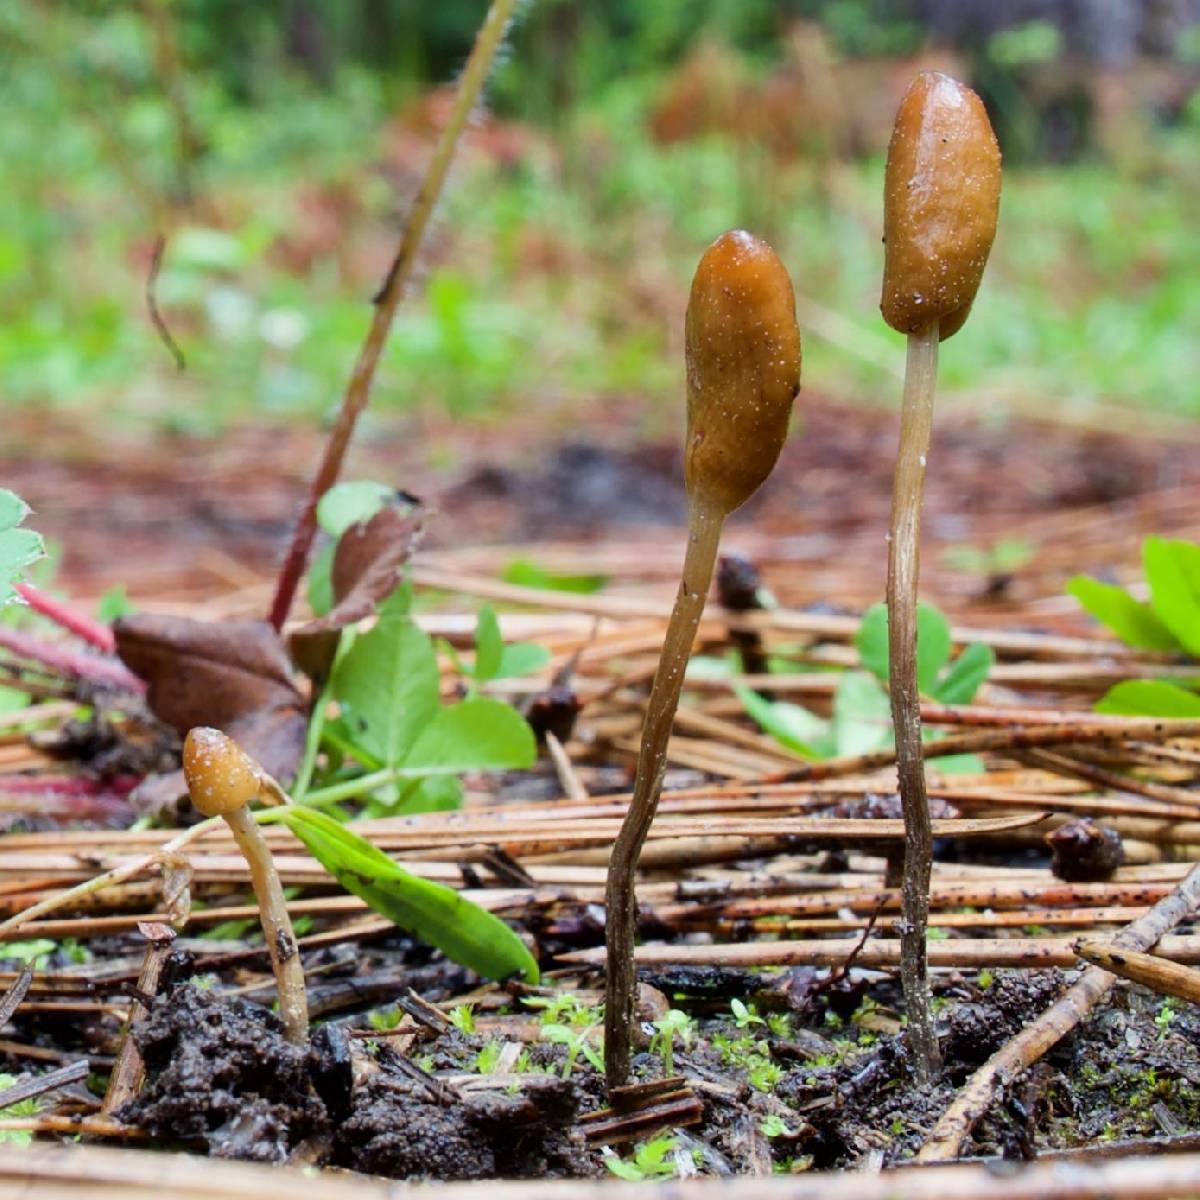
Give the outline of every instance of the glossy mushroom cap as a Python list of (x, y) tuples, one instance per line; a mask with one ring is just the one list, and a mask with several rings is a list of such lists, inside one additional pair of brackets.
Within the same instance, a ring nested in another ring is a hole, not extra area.
[(705, 251), (693, 279), (685, 325), (688, 404), (685, 473), (688, 491), (717, 505), (726, 515), (744, 503), (770, 474), (785, 440), (792, 404), (800, 386), (801, 340), (796, 322), (794, 293), (787, 271), (771, 247), (746, 231), (736, 230), (722, 235)]
[(884, 199), (885, 262), (881, 308), (886, 323), (903, 334), (918, 333), (937, 318), (942, 341), (962, 327), (977, 292), (996, 231), (1001, 185), (1001, 153), (982, 102), (975, 92), (950, 76), (935, 72), (921, 72), (911, 84), (900, 105), (888, 151)]
[(206, 817), (223, 816), (243, 808), (259, 796), (263, 787), (263, 776), (259, 767), (235, 741), (220, 731), (209, 727), (195, 727), (186, 736), (183, 751), (183, 769), (193, 805)]

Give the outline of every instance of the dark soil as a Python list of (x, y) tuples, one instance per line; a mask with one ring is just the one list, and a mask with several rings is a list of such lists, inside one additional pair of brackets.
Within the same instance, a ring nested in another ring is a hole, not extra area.
[(283, 1040), (281, 1022), (269, 1011), (240, 999), (228, 999), (187, 984), (168, 992), (132, 1030), (146, 1067), (148, 1081), (142, 1093), (118, 1112), (118, 1118), (139, 1124), (157, 1138), (206, 1146), (213, 1156), (276, 1162), (285, 1161), (305, 1139), (326, 1134), (329, 1122), (325, 1107), (310, 1089), (306, 1051)]
[[(162, 997), (134, 1032), (147, 1064), (147, 1086), (120, 1114), (166, 1143), (205, 1148), (216, 1156), (272, 1161), (312, 1161), (400, 1179), (580, 1178), (604, 1175), (603, 1148), (588, 1146), (578, 1118), (604, 1105), (603, 1079), (581, 1057), (564, 1080), (565, 1047), (541, 1042), (527, 1047), (521, 1074), (490, 1078), (479, 1074), (479, 1055), (490, 1039), (453, 1031), (427, 1040), (404, 1059), (384, 1039), (350, 1038), (341, 1026), (319, 1026), (308, 1054), (284, 1042), (277, 1018), (252, 1004), (183, 984)], [(922, 1086), (911, 1072), (905, 1034), (871, 1031), (897, 1025), (886, 1006), (898, 999), (893, 979), (849, 980), (841, 992), (828, 988), (823, 973), (805, 970), (767, 978), (743, 972), (716, 973), (705, 983), (670, 971), (655, 977), (683, 1008), (716, 1009), (717, 996), (746, 996), (773, 1020), (735, 1024), (723, 1000), (720, 1017), (700, 1017), (700, 1034), (688, 1049), (676, 1046), (674, 1070), (686, 1076), (703, 1101), (702, 1123), (672, 1134), (701, 1174), (731, 1174), (763, 1169), (856, 1168), (870, 1162), (893, 1163), (911, 1157), (970, 1073), (1052, 1001), (1068, 981), (1062, 971), (1016, 971), (947, 983), (936, 1002), (945, 1067), (934, 1083)], [(966, 1154), (1012, 1158), (1113, 1139), (1200, 1131), (1200, 1016), (1176, 1011), (1140, 988), (1119, 986), (1106, 1004), (998, 1101), (977, 1127)], [(635, 1058), (635, 1075), (649, 1080), (664, 1073), (660, 1057), (643, 1051)]]

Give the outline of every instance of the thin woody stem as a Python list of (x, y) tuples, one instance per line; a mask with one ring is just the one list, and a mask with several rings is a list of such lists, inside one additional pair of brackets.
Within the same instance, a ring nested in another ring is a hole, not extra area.
[(926, 945), (932, 856), (932, 838), (922, 750), (917, 664), (916, 626), (920, 529), (927, 456), (930, 446), (939, 336), (936, 319), (926, 330), (909, 336), (898, 454), (894, 478), (887, 581), (890, 698), (896, 745), (897, 774), (906, 834), (902, 888), (901, 973), (910, 1036), (919, 1077), (926, 1080), (938, 1067), (940, 1056), (931, 1013)]
[(412, 276), (423, 239), (447, 177), (461, 133), (473, 111), (515, 7), (516, 0), (493, 0), (459, 81), (453, 110), (439, 140), (419, 193), (415, 199), (398, 248), (383, 285), (375, 300), (375, 314), (345, 392), (339, 414), (299, 519), (277, 585), (268, 620), (278, 631), (286, 620), (316, 532), (316, 509), (321, 496), (336, 482), (358, 418), (367, 405), (373, 379), (399, 303)]
[(628, 1082), (636, 992), (636, 977), (633, 956), (636, 927), (635, 874), (639, 856), (656, 812), (666, 767), (668, 744), (690, 654), (712, 580), (724, 514), (713, 505), (693, 496), (689, 506), (689, 536), (679, 592), (673, 607), (647, 705), (633, 795), (611, 853), (607, 878), (606, 907), (607, 967), (605, 1021), (605, 1067), (609, 1091)]

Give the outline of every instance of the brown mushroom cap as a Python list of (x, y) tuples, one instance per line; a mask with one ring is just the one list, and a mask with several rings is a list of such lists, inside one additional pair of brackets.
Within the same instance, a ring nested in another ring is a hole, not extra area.
[(766, 478), (774, 466), (786, 436), (792, 404), (800, 385), (801, 349), (792, 285), (785, 267), (769, 245), (743, 230), (724, 233), (704, 253), (694, 276), (685, 323), (687, 382), (687, 425), (685, 475), (688, 489), (729, 513), (745, 502)]
[(259, 767), (234, 740), (219, 730), (207, 727), (195, 727), (186, 734), (183, 751), (183, 769), (193, 805), (206, 817), (223, 816), (243, 808), (259, 796), (263, 787), (263, 776)]
[(902, 333), (917, 333), (939, 319), (941, 340), (962, 327), (977, 292), (996, 230), (1001, 186), (1001, 153), (982, 102), (976, 93), (952, 77), (936, 72), (923, 72), (914, 79), (900, 105), (888, 151), (884, 198), (885, 261), (881, 308), (886, 323)]

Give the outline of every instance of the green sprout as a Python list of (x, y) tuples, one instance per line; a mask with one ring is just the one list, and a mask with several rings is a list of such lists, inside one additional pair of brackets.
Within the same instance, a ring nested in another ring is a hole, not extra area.
[(474, 1017), (474, 1004), (461, 1004), (456, 1006), (447, 1014), (447, 1018), (454, 1027), (462, 1034), (469, 1035), (476, 1033), (476, 1023)]
[(664, 1136), (639, 1144), (631, 1159), (622, 1159), (615, 1152), (606, 1149), (603, 1161), (610, 1172), (620, 1178), (631, 1182), (655, 1181), (673, 1178), (678, 1173), (673, 1158), (668, 1157), (676, 1147), (678, 1139), (673, 1136)]
[(595, 1030), (599, 1028), (598, 1024), (579, 1029), (556, 1023), (542, 1025), (541, 1035), (544, 1040), (566, 1046), (567, 1055), (563, 1065), (561, 1076), (564, 1080), (569, 1079), (581, 1054), (597, 1071), (604, 1071), (604, 1063), (601, 1054), (591, 1042), (591, 1036)]
[(665, 1014), (652, 1023), (655, 1031), (650, 1043), (650, 1052), (660, 1055), (665, 1075), (670, 1076), (674, 1074), (674, 1041), (677, 1035), (683, 1048), (689, 1047), (696, 1032), (696, 1022), (686, 1013), (678, 1009), (669, 1009)]

